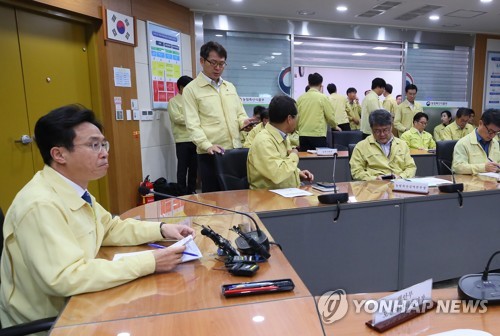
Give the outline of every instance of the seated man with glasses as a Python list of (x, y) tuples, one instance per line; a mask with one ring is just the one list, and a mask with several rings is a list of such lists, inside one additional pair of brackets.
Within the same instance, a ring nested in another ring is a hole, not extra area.
[(410, 149), (419, 149), (423, 150), (434, 149), (436, 148), (436, 144), (431, 134), (425, 131), (428, 121), (428, 115), (422, 112), (417, 112), (413, 118), (413, 127), (409, 130), (405, 132), (401, 135), (401, 139), (406, 142)]
[(410, 154), (409, 146), (402, 140), (393, 136), (392, 131), (392, 117), (389, 111), (381, 109), (372, 112), (369, 116), (369, 124), (371, 128), (372, 134), (357, 144), (350, 160), (351, 174), (355, 180), (365, 180), (363, 181), (397, 178), (410, 178), (415, 176), (416, 170), (416, 166), (414, 161)]
[(500, 132), (500, 110), (496, 109), (488, 109), (482, 115), (478, 126), (475, 130), (459, 140), (454, 148), (453, 159), (453, 168), (456, 173), (461, 174), (475, 174), (485, 172), (500, 172), (500, 151), (497, 136)]
[(95, 117), (93, 112), (78, 105), (71, 105), (56, 109), (39, 119), (34, 130), (36, 142), (45, 164), (16, 196), (7, 213), (3, 227), (4, 249), (1, 258), (1, 279), (0, 302), (1, 324), (5, 327), (57, 315), (63, 308), (69, 296), (108, 289), (152, 273), (171, 271), (181, 260), (185, 246), (155, 250), (114, 261), (95, 258), (101, 246), (118, 246), (137, 245), (166, 238), (180, 239), (195, 232), (190, 227), (156, 222), (145, 222), (132, 219), (122, 220), (106, 211), (87, 190), (89, 182), (104, 177), (107, 173), (109, 144), (102, 133), (102, 127)]
[(219, 191), (220, 187), (216, 173), (214, 154), (223, 154), (226, 149), (242, 148), (242, 142), (240, 131), (257, 119), (248, 117), (234, 85), (221, 77), (226, 66), (227, 52), (223, 46), (216, 42), (211, 41), (204, 44), (200, 50), (200, 62), (202, 70), (197, 77), (184, 88), (183, 95), (183, 104), (186, 127), (197, 148), (198, 158), (198, 169), (200, 173), (203, 192)]

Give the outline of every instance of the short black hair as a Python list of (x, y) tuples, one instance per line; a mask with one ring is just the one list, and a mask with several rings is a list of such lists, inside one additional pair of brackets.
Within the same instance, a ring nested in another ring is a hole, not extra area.
[(446, 110), (445, 110), (443, 111), (442, 111), (440, 115), (442, 115), (444, 112), (448, 117), (449, 118), (451, 119), (452, 117), (452, 115), (450, 111)]
[(285, 121), (289, 115), (296, 117), (297, 113), (297, 108), (295, 100), (288, 96), (284, 95), (278, 95), (273, 97), (269, 105), (269, 118), (270, 122), (275, 123), (281, 123)]
[(349, 87), (346, 92), (346, 94), (353, 93), (351, 92), (357, 93), (357, 90), (353, 87)]
[(387, 83), (386, 82), (385, 91), (388, 92), (390, 94), (392, 94), (393, 88), (393, 86), (391, 84)]
[(308, 92), (310, 88), (310, 87), (308, 84), (305, 88), (305, 92)]
[(400, 94), (396, 96), (396, 99), (400, 97), (402, 98), (402, 95)]
[(417, 122), (423, 117), (425, 117), (427, 120), (428, 122), (429, 118), (428, 115), (426, 113), (422, 112), (419, 112), (415, 114), (413, 118), (413, 122)]
[(317, 86), (322, 84), (323, 82), (323, 77), (318, 73), (312, 73), (314, 74), (309, 74), (308, 78), (308, 82), (309, 86)]
[(405, 88), (405, 90), (406, 94), (409, 90), (416, 90), (414, 91), (418, 92), (418, 89), (416, 85), (412, 84), (408, 84)]
[(74, 129), (77, 126), (85, 122), (88, 122), (94, 125), (102, 132), (103, 128), (99, 121), (96, 118), (94, 112), (81, 105), (74, 105), (69, 105), (58, 108), (41, 117), (36, 123), (34, 131), (35, 135), (35, 139), (41, 155), (45, 164), (50, 165), (53, 160), (50, 152), (53, 147), (63, 147), (72, 152), (74, 146), (73, 141), (76, 136)]
[(385, 80), (377, 77), (372, 80), (372, 84), (371, 88), (372, 90), (378, 87), (383, 88), (385, 88), (386, 84)]
[(392, 115), (387, 110), (383, 109), (379, 109), (370, 113), (369, 118), (369, 122), (371, 129), (375, 126), (385, 126), (392, 125)]
[(259, 105), (258, 105), (253, 108), (253, 115), (255, 116), (259, 115), (260, 116), (262, 112), (263, 111), (267, 108), (266, 107)]
[(185, 87), (194, 79), (188, 76), (181, 76), (177, 81), (177, 87), (180, 91), (181, 87)]
[(330, 94), (335, 93), (337, 92), (337, 88), (335, 84), (331, 83), (327, 85), (327, 90), (329, 93)]
[(471, 111), (473, 114), (473, 110), (469, 108), (463, 107), (462, 107), (458, 109), (456, 113), (456, 117), (457, 119), (463, 117), (461, 116), (466, 116), (470, 117), (471, 115)]
[(481, 120), (485, 126), (492, 124), (500, 128), (500, 109), (488, 109), (482, 114), (481, 119)]
[(211, 51), (215, 51), (218, 55), (218, 56), (227, 60), (227, 52), (225, 48), (220, 44), (216, 42), (212, 41), (210, 41), (206, 43), (200, 48), (200, 57), (204, 59), (208, 58)]

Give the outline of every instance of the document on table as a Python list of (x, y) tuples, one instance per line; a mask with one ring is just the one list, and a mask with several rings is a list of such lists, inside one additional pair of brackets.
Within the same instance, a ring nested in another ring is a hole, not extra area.
[(432, 336), (494, 336), (490, 333), (479, 330), (469, 329), (454, 329), (456, 330), (452, 330), (440, 333), (429, 335)]
[(309, 196), (313, 195), (313, 194), (307, 191), (297, 188), (284, 188), (286, 189), (281, 189), (269, 190), (284, 197), (290, 198), (302, 196)]
[[(185, 262), (201, 258), (202, 254), (198, 247), (194, 241), (192, 236), (190, 235), (170, 246), (177, 246), (184, 245), (186, 248), (181, 259), (181, 262)], [(114, 255), (113, 261), (115, 261), (125, 257), (136, 255), (143, 253), (149, 253), (153, 250), (144, 251), (125, 253), (119, 253)]]
[(414, 178), (406, 179), (412, 182), (426, 183), (428, 186), (429, 187), (435, 187), (444, 184), (451, 184), (452, 182), (448, 180), (438, 178), (430, 177), (427, 177), (423, 178)]
[(498, 182), (499, 180), (500, 182), (500, 174), (498, 173), (490, 172), (486, 172), (484, 173), (480, 173), (477, 175), (492, 177), (492, 178), (496, 178)]

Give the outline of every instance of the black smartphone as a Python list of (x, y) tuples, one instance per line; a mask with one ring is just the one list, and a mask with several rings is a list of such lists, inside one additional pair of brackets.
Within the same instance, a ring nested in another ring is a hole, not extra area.
[(317, 185), (327, 188), (334, 188), (335, 186), (335, 184), (330, 182), (317, 182)]
[(382, 180), (390, 180), (395, 178), (396, 177), (392, 174), (386, 174), (388, 175), (384, 175), (380, 178), (382, 178)]

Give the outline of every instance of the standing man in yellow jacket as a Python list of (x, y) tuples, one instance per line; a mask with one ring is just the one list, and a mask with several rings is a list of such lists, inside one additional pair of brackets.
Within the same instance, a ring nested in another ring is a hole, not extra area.
[(360, 126), (360, 130), (362, 131), (365, 138), (371, 134), (371, 129), (369, 121), (369, 115), (374, 111), (382, 108), (382, 104), (379, 100), (379, 96), (383, 94), (386, 84), (385, 80), (381, 78), (376, 78), (372, 80), (371, 91), (366, 94), (362, 102), (361, 121)]
[(379, 180), (387, 178), (410, 178), (415, 176), (416, 170), (416, 166), (409, 149), (406, 143), (402, 140), (393, 136), (392, 131), (392, 117), (388, 111), (381, 109), (373, 111), (370, 115), (369, 122), (372, 130), (372, 134), (357, 144), (354, 150), (350, 161), (351, 173), (355, 180)]
[(423, 150), (434, 149), (436, 148), (436, 144), (431, 134), (425, 131), (428, 121), (428, 115), (422, 112), (415, 113), (413, 120), (413, 127), (409, 130), (402, 134), (401, 139), (406, 142), (410, 149), (419, 149)]
[(416, 85), (410, 84), (405, 87), (406, 99), (397, 107), (394, 120), (394, 126), (398, 132), (398, 136), (400, 136), (405, 132), (409, 130), (412, 126), (413, 118), (415, 114), (419, 112), (424, 112), (421, 104), (415, 101), (418, 89)]
[(314, 177), (309, 171), (305, 170), (301, 171), (298, 167), (299, 158), (297, 149), (291, 146), (289, 134), (294, 133), (297, 122), (297, 108), (294, 100), (287, 96), (275, 96), (271, 101), (269, 105), (269, 121), (261, 132), (257, 134), (248, 153), (247, 164), (248, 179), (251, 189), (274, 189), (300, 187), (300, 180), (313, 181)]
[(333, 108), (327, 97), (322, 93), (323, 89), (323, 77), (317, 73), (308, 75), (309, 90), (298, 98), (297, 102), (298, 114), (298, 128), (300, 147), (301, 151), (313, 150), (317, 147), (327, 147), (326, 135), (327, 129), (327, 124), (339, 131), (341, 131), (336, 122)]
[(469, 133), (473, 132), (474, 128), (469, 122), (470, 117), (472, 109), (466, 108), (459, 108), (456, 114), (455, 121), (451, 123), (444, 129), (442, 138), (445, 140), (458, 140), (464, 137)]
[(383, 94), (385, 98), (383, 102), (382, 103), (382, 107), (386, 110), (390, 112), (394, 120), (395, 114), (396, 109), (398, 105), (398, 104), (396, 100), (392, 95), (393, 90), (393, 86), (391, 84), (387, 83), (385, 87), (385, 90)]
[(500, 110), (496, 109), (489, 109), (482, 114), (478, 128), (459, 140), (455, 146), (453, 157), (453, 170), (459, 174), (476, 174), (486, 172), (500, 172), (500, 151), (499, 144), (496, 137), (500, 132)]
[(227, 52), (223, 46), (216, 42), (210, 41), (202, 46), (200, 52), (200, 63), (203, 71), (190, 83), (185, 88), (183, 94), (186, 125), (192, 140), (197, 147), (198, 161), (202, 185), (202, 192), (218, 191), (220, 188), (215, 170), (215, 161), (213, 155), (217, 153), (224, 153), (225, 149), (241, 148), (240, 130), (248, 125), (254, 119), (248, 118), (234, 85), (227, 81), (223, 80), (221, 76), (227, 63)]
[(177, 82), (179, 93), (169, 101), (167, 109), (171, 123), (174, 139), (176, 143), (177, 169), (177, 183), (183, 187), (189, 193), (195, 193), (196, 189), (197, 175), (197, 160), (196, 145), (191, 141), (189, 132), (187, 131), (184, 117), (182, 93), (185, 86), (193, 80), (190, 76), (181, 76)]
[(346, 105), (345, 109), (349, 119), (350, 125), (351, 130), (360, 130), (361, 108), (357, 96), (357, 89), (351, 87), (346, 90), (347, 98)]
[(345, 108), (347, 102), (347, 98), (337, 93), (337, 88), (335, 84), (331, 83), (327, 85), (327, 90), (330, 94), (328, 98), (334, 110), (335, 120), (338, 127), (344, 131), (350, 131), (349, 119)]

